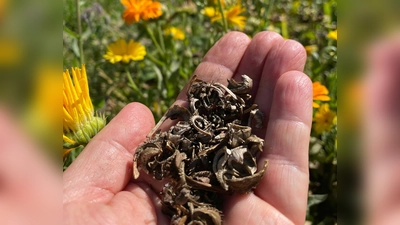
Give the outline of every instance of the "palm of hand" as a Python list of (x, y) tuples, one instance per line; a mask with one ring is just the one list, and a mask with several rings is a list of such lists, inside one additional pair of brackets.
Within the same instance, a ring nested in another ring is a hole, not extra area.
[[(310, 79), (302, 72), (306, 58), (305, 50), (297, 41), (285, 40), (277, 34), (270, 32), (260, 32), (251, 41), (244, 33), (230, 32), (214, 45), (194, 72), (200, 79), (224, 83), (231, 77), (240, 81), (240, 75), (246, 74), (252, 78), (254, 83), (251, 94), (265, 116), (264, 127), (257, 134), (265, 139), (264, 151), (259, 160), (268, 159), (269, 165), (265, 175), (253, 193), (245, 195), (233, 195), (224, 201), (224, 224), (231, 224), (304, 224), (306, 208), (308, 184), (308, 148), (312, 109), (312, 91)], [(162, 214), (159, 200), (154, 190), (160, 191), (160, 184), (145, 178), (132, 182), (132, 160), (134, 151), (154, 125), (152, 114), (144, 105), (133, 103), (128, 105), (97, 135), (68, 169), (64, 173), (64, 221), (68, 224), (158, 224), (169, 224), (169, 219)], [(186, 97), (183, 90), (174, 104), (181, 104)]]

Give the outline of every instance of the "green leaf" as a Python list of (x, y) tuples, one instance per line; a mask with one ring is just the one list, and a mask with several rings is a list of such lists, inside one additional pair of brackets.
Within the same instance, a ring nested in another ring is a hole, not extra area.
[(73, 31), (68, 28), (69, 27), (64, 27), (64, 29), (63, 30), (72, 37), (74, 38), (78, 38), (78, 34), (77, 34)]
[(326, 200), (328, 195), (326, 194), (315, 194), (313, 195), (309, 195), (308, 198), (308, 202), (307, 204), (308, 208), (314, 205), (316, 205)]

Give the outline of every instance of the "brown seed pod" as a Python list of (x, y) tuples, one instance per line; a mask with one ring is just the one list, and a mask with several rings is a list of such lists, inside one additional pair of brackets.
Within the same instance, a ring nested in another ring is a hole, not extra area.
[[(223, 216), (221, 210), (221, 194), (240, 193), (247, 193), (252, 191), (261, 180), (267, 167), (267, 160), (261, 170), (257, 170), (257, 156), (263, 150), (264, 140), (252, 134), (252, 124), (256, 128), (262, 128), (263, 115), (256, 104), (249, 104), (252, 79), (243, 74), (241, 83), (230, 79), (227, 87), (219, 83), (209, 83), (198, 79), (194, 76), (187, 91), (188, 107), (175, 105), (169, 109), (152, 131), (148, 134), (148, 140), (138, 148), (134, 156), (134, 177), (138, 178), (140, 169), (160, 180), (168, 178), (169, 182), (164, 186), (162, 197), (162, 211), (171, 218), (171, 224), (192, 225), (196, 224), (207, 225), (221, 225)], [(180, 120), (167, 131), (162, 132), (158, 130), (162, 123), (168, 118)]]

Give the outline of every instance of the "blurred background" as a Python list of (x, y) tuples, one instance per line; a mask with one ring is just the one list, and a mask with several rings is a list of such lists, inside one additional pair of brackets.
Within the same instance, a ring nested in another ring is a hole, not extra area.
[(61, 143), (59, 139), (59, 133), (54, 131), (59, 130), (62, 122), (61, 118), (62, 112), (60, 106), (62, 99), (62, 78), (60, 74), (62, 67), (62, 47), (60, 38), (62, 31), (60, 24), (62, 17), (62, 4), (56, 1), (48, 0), (20, 0), (14, 1), (0, 0), (0, 109), (9, 111), (21, 124), (32, 137), (45, 145), (48, 153), (54, 157), (60, 158), (59, 147)]

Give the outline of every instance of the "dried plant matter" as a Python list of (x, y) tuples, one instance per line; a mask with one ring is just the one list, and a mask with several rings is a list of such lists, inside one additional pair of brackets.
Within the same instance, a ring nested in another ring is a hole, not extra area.
[[(219, 83), (208, 83), (198, 79), (194, 76), (187, 91), (188, 107), (184, 107), (176, 105), (170, 108), (154, 129), (150, 133), (146, 142), (137, 149), (134, 159), (134, 177), (138, 178), (140, 169), (160, 180), (168, 178), (169, 182), (164, 186), (162, 196), (163, 212), (171, 217), (171, 224), (208, 225), (222, 224), (221, 201), (220, 194), (239, 193), (247, 193), (254, 189), (263, 176), (267, 165), (265, 161), (262, 170), (258, 170), (256, 157), (263, 149), (263, 140), (252, 133), (252, 125), (257, 128), (262, 128), (263, 115), (256, 104), (247, 104), (251, 97), (249, 93), (252, 87), (252, 81), (247, 75), (242, 75), (242, 82), (237, 82), (231, 79), (227, 87)], [(173, 120), (181, 119), (166, 132), (159, 132), (159, 127), (168, 118)]]

